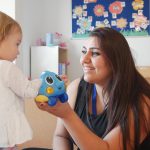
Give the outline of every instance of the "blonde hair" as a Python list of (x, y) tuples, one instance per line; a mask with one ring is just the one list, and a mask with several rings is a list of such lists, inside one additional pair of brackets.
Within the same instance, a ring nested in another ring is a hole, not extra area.
[(7, 36), (8, 36), (10, 32), (14, 29), (18, 29), (19, 32), (22, 33), (21, 27), (18, 22), (17, 22), (12, 18), (4, 13), (0, 11), (0, 42), (4, 40), (6, 37)]

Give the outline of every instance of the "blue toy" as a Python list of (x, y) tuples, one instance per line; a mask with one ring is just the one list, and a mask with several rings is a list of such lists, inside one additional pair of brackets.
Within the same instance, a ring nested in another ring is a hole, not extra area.
[(38, 96), (34, 99), (38, 102), (49, 102), (47, 103), (51, 106), (54, 106), (57, 102), (57, 100), (59, 100), (63, 103), (67, 101), (68, 100), (68, 96), (65, 91), (65, 85), (63, 80), (62, 82), (62, 80), (58, 75), (53, 72), (47, 71), (46, 71), (42, 73), (40, 78), (41, 78), (42, 83), (38, 93)]

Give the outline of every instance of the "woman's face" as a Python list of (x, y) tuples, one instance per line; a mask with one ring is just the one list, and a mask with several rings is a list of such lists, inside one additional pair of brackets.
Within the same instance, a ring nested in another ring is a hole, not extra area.
[(90, 37), (85, 43), (82, 49), (82, 54), (80, 60), (80, 62), (82, 66), (84, 74), (84, 80), (91, 83), (97, 83), (95, 84), (105, 85), (106, 82), (110, 79), (111, 73), (111, 69), (110, 64), (109, 64), (107, 59), (102, 49), (99, 47), (101, 47), (100, 43), (101, 44), (96, 37)]

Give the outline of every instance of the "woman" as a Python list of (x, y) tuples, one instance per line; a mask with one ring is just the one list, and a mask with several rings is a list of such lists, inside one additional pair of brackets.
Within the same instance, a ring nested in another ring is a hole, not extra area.
[(69, 104), (67, 103), (62, 104), (58, 102), (55, 107), (49, 107), (46, 103), (42, 104), (37, 103), (39, 108), (55, 115), (59, 117), (54, 137), (53, 148), (56, 150), (61, 148), (61, 150), (72, 150), (73, 141), (77, 145), (78, 149), (87, 150), (136, 150), (140, 149), (143, 150), (150, 149), (150, 86), (146, 80), (142, 77), (136, 69), (128, 43), (122, 34), (110, 28), (97, 28), (91, 32), (89, 39), (86, 42), (82, 49), (81, 64), (83, 68), (84, 75), (81, 79), (77, 79), (70, 84), (67, 90), (69, 97)]

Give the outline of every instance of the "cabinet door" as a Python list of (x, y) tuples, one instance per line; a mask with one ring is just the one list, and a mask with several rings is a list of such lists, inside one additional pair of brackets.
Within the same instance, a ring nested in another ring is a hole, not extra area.
[(41, 73), (42, 72), (46, 70), (48, 70), (54, 72), (58, 74), (58, 70), (59, 56), (59, 50), (58, 46), (46, 47), (48, 46), (33, 46), (32, 48), (31, 46), (30, 65), (30, 73), (31, 79), (39, 78), (39, 77)]

